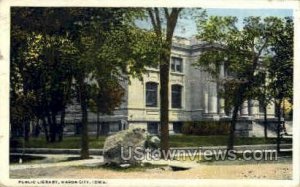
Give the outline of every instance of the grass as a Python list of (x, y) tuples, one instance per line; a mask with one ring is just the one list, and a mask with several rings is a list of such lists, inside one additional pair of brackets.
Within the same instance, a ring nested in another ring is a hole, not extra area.
[[(57, 148), (57, 149), (61, 148), (76, 149), (81, 147), (81, 136), (64, 137), (63, 141), (61, 142), (57, 142), (49, 143), (51, 142), (46, 142), (45, 138), (41, 136), (42, 137), (35, 138), (37, 137), (31, 137), (29, 141), (25, 143), (25, 146), (23, 147), (30, 148)], [(89, 144), (90, 148), (94, 148), (98, 149), (103, 147), (106, 136), (100, 136), (98, 140), (96, 137), (90, 137), (89, 140)], [(17, 147), (21, 147), (23, 146), (21, 142)], [(19, 138), (23, 143), (22, 138)]]
[(11, 164), (19, 163), (19, 160), (21, 156), (22, 160), (23, 163), (27, 163), (32, 161), (45, 159), (46, 157), (41, 156), (37, 156), (23, 155), (24, 156), (16, 155), (10, 155), (10, 158), (9, 159)]
[[(228, 136), (203, 136), (181, 135), (171, 135), (169, 140), (170, 144), (170, 147), (189, 147), (210, 146), (223, 146), (227, 145)], [(25, 143), (25, 147), (30, 148), (60, 148), (77, 149), (81, 147), (81, 136), (73, 136), (71, 137), (64, 137), (64, 141), (60, 142), (47, 143), (44, 137), (40, 137), (36, 138), (32, 136), (29, 141)], [(235, 145), (246, 145), (269, 144), (276, 144), (276, 138), (268, 138), (268, 139), (252, 137), (236, 137)], [(89, 138), (89, 147), (92, 148), (98, 149), (103, 147), (106, 136), (100, 136), (98, 140), (94, 135)], [(292, 139), (286, 139), (284, 143), (292, 143)], [(23, 147), (23, 143), (19, 143), (16, 147)], [(18, 138), (22, 142), (23, 138)]]
[[(188, 135), (190, 136), (184, 135), (173, 135), (175, 136), (170, 136), (170, 140), (169, 138), (171, 148), (172, 147), (189, 147), (210, 146), (223, 146), (227, 145), (228, 137), (229, 136), (196, 136)], [(276, 138), (270, 138), (266, 139), (262, 137), (263, 138), (251, 137), (236, 137), (235, 141), (235, 145), (248, 145), (269, 144), (276, 144)], [(286, 139), (287, 143), (291, 143), (292, 139)]]

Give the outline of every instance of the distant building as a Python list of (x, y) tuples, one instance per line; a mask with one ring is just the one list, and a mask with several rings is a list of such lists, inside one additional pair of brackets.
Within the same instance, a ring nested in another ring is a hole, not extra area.
[[(218, 83), (205, 71), (196, 68), (191, 64), (196, 61), (201, 54), (202, 49), (208, 46), (194, 39), (190, 40), (182, 38), (174, 38), (172, 50), (170, 66), (169, 99), (170, 103), (169, 110), (169, 126), (170, 134), (175, 133), (180, 133), (183, 122), (190, 121), (213, 120), (228, 119), (231, 113), (225, 113), (224, 106), (224, 100), (218, 94)], [(160, 114), (159, 109), (160, 97), (159, 90), (160, 92), (159, 69), (148, 68), (148, 73), (143, 75), (143, 81), (136, 79), (131, 79), (131, 83), (122, 83), (126, 91), (124, 101), (120, 107), (110, 116), (106, 115), (100, 117), (101, 125), (101, 133), (106, 134), (116, 132), (129, 127), (140, 127), (146, 129), (149, 133), (158, 134), (160, 130)], [(250, 100), (243, 103), (239, 115), (240, 119), (251, 121), (259, 119), (263, 117), (263, 110), (258, 101), (254, 100)], [(81, 107), (70, 106), (68, 109), (69, 112), (67, 116), (66, 122), (73, 123), (80, 123), (80, 112), (76, 112)], [(90, 112), (89, 117), (90, 129), (95, 130), (96, 119), (96, 115)], [(274, 105), (272, 104), (267, 107), (267, 113), (270, 118), (274, 118)], [(227, 76), (226, 70), (223, 65), (220, 69), (220, 76)]]

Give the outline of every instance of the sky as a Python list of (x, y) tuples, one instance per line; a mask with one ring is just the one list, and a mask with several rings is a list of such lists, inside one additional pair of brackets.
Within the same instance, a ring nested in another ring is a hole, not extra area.
[[(243, 23), (243, 19), (244, 17), (255, 16), (259, 16), (263, 17), (272, 16), (282, 17), (283, 18), (289, 16), (293, 16), (293, 10), (289, 9), (225, 9), (209, 8), (211, 9), (206, 9), (208, 17), (209, 16), (236, 16), (238, 19), (237, 27), (242, 27)], [(187, 38), (191, 38), (193, 36), (197, 33), (196, 24), (194, 19), (180, 19), (175, 30), (175, 34), (173, 35)], [(147, 28), (149, 29), (151, 24), (149, 23), (140, 23), (143, 28)]]
[[(215, 9), (206, 9), (208, 16), (213, 16), (211, 15), (218, 16), (236, 16), (238, 19), (237, 27), (242, 27), (243, 23), (243, 19), (244, 17), (255, 16), (259, 16), (263, 17), (274, 16), (282, 17), (283, 18), (289, 16), (293, 16), (293, 11), (289, 9), (219, 9), (213, 8)], [(183, 29), (180, 26), (176, 28), (175, 34), (176, 36), (180, 36), (188, 38), (192, 37), (197, 32), (196, 29), (196, 25), (194, 20), (181, 20), (185, 26), (185, 29)]]

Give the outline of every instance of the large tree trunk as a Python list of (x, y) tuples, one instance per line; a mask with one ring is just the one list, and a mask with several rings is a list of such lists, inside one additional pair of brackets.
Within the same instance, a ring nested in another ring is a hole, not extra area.
[[(230, 131), (227, 148), (227, 151), (232, 150), (234, 145), (235, 134), (235, 130), (237, 118), (238, 111), (244, 100), (245, 96), (245, 92), (251, 85), (254, 79), (254, 73), (258, 64), (258, 58), (260, 56), (255, 56), (253, 59), (253, 63), (252, 67), (247, 74), (248, 80), (246, 83), (239, 85), (239, 88), (235, 97), (234, 104), (234, 108), (231, 122)], [(261, 50), (259, 53), (261, 53), (262, 49)]]
[(59, 129), (58, 134), (58, 140), (60, 143), (63, 139), (63, 131), (65, 124), (65, 107), (64, 107), (61, 113), (61, 117)]
[[(158, 40), (160, 41), (162, 46), (160, 56), (160, 95), (161, 99), (160, 106), (161, 140), (161, 149), (162, 153), (167, 153), (169, 146), (169, 116), (168, 117), (169, 109), (169, 98), (168, 100), (169, 92), (169, 75), (170, 53), (172, 45), (172, 41), (173, 35), (176, 25), (179, 14), (182, 9), (180, 8), (172, 8), (171, 11), (167, 8), (147, 8), (150, 19)], [(163, 10), (164, 14), (164, 17), (167, 23), (166, 30), (166, 34), (164, 38), (163, 34), (161, 14)], [(162, 154), (163, 157), (167, 156), (166, 154)]]
[(48, 128), (45, 117), (42, 117), (42, 122), (44, 130), (46, 142), (49, 142), (50, 141), (49, 137)]
[(280, 144), (281, 138), (280, 134), (281, 130), (281, 105), (282, 101), (283, 100), (279, 99), (276, 107), (277, 108), (276, 112), (277, 110), (277, 120), (278, 118), (277, 125), (277, 142), (276, 140), (277, 146), (277, 153), (280, 153)]
[(234, 107), (232, 117), (230, 128), (229, 139), (228, 137), (227, 151), (232, 150), (233, 150), (235, 138), (235, 132), (236, 124), (238, 116), (238, 112), (244, 100), (244, 95), (243, 95), (246, 89), (247, 85), (241, 85), (238, 91), (237, 90), (236, 98), (234, 103)]
[(25, 119), (23, 123), (24, 125), (24, 139), (27, 143), (29, 141), (30, 127), (30, 121), (26, 119)]
[(268, 128), (267, 127), (268, 123), (267, 118), (267, 107), (265, 104), (264, 109), (264, 136), (266, 140), (268, 138), (267, 131)]
[[(24, 127), (24, 141), (27, 142), (29, 141), (30, 125), (30, 119), (27, 117), (22, 118), (25, 120), (23, 121)], [(27, 96), (27, 90), (28, 90), (25, 82), (24, 84), (23, 82), (24, 96), (28, 97)]]
[(285, 102), (283, 99), (282, 104), (283, 104), (282, 113), (283, 123), (282, 127), (285, 135), (286, 134), (287, 134), (285, 123), (285, 116), (286, 118), (285, 114), (285, 110), (286, 110), (285, 106)]
[(87, 102), (87, 92), (85, 83), (81, 80), (79, 88), (80, 100), (82, 115), (82, 129), (81, 134), (82, 138), (81, 143), (81, 153), (80, 151), (81, 157), (82, 159), (86, 159), (89, 158), (89, 146), (88, 127), (88, 121)]
[(162, 62), (163, 62), (160, 66), (160, 81), (161, 85), (160, 92), (160, 96), (161, 100), (160, 104), (160, 108), (161, 136), (161, 151), (165, 152), (166, 154), (169, 149), (169, 114), (168, 116), (169, 110), (169, 97), (168, 99), (169, 93), (169, 84), (168, 86), (169, 80), (169, 59), (170, 59), (169, 55), (163, 55), (162, 58)]
[(97, 124), (96, 137), (98, 139), (100, 134), (100, 130), (99, 117), (99, 110), (97, 106)]
[(56, 118), (56, 114), (54, 113), (51, 114), (52, 123), (50, 127), (50, 142), (54, 142), (56, 141), (57, 131), (58, 131), (57, 127)]
[(37, 137), (39, 137), (40, 133), (40, 129), (39, 120), (38, 117), (35, 122), (34, 132), (34, 136)]
[(65, 125), (65, 121), (66, 107), (69, 100), (71, 96), (72, 80), (73, 77), (70, 75), (69, 75), (66, 82), (67, 82), (66, 91), (65, 89), (64, 99), (63, 101), (64, 105), (63, 109), (61, 113), (61, 122), (59, 127), (58, 140), (58, 141), (62, 141), (63, 139), (63, 133)]
[(235, 130), (237, 118), (239, 107), (239, 105), (235, 105), (237, 106), (234, 106), (232, 117), (230, 128), (229, 136), (228, 140), (227, 151), (232, 150), (233, 150), (235, 137)]
[(49, 137), (49, 142), (51, 142), (51, 135), (52, 121), (50, 114), (47, 109), (46, 116), (47, 122), (49, 129), (49, 133), (48, 131)]

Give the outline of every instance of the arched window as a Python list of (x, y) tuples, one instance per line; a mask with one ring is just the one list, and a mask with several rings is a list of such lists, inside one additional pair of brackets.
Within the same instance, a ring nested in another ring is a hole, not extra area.
[(171, 94), (172, 98), (172, 108), (181, 108), (182, 106), (182, 86), (180, 85), (172, 85), (171, 90), (172, 96)]
[(154, 82), (147, 82), (146, 85), (146, 106), (149, 107), (157, 107), (157, 103), (158, 97), (157, 98), (158, 92), (158, 84)]

